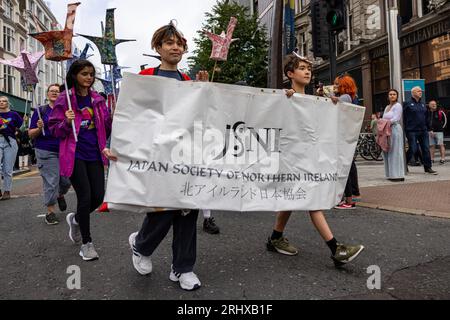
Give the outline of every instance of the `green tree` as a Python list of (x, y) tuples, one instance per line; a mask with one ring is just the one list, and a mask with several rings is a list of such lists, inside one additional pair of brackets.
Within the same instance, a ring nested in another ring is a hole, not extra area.
[(268, 59), (268, 47), (267, 34), (265, 28), (260, 25), (256, 16), (251, 16), (249, 12), (248, 8), (226, 0), (219, 1), (213, 8), (211, 13), (205, 13), (206, 21), (203, 25), (202, 30), (198, 31), (198, 36), (194, 41), (197, 47), (193, 56), (189, 58), (189, 66), (191, 70), (191, 75), (195, 75), (200, 70), (207, 70), (212, 75), (213, 70), (215, 63), (210, 57), (212, 48), (212, 43), (202, 31), (207, 30), (216, 34), (226, 31), (231, 17), (236, 17), (238, 21), (233, 37), (240, 40), (231, 44), (228, 56), (228, 60), (224, 62), (218, 62), (217, 66), (220, 68), (220, 72), (216, 72), (214, 81), (224, 83), (233, 84), (240, 81), (245, 81), (249, 86), (260, 87), (267, 87)]

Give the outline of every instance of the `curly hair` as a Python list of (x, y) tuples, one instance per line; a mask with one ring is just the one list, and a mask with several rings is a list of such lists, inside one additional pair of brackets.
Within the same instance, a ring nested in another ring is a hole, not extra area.
[(346, 94), (350, 95), (352, 99), (355, 99), (357, 95), (358, 91), (355, 81), (350, 75), (344, 75), (336, 78), (335, 83), (339, 84), (338, 85), (338, 90), (340, 95), (342, 95)]

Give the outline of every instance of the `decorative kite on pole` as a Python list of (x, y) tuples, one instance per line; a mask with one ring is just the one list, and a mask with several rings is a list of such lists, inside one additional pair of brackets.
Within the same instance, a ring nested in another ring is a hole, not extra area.
[(36, 72), (38, 65), (40, 61), (44, 55), (44, 52), (39, 52), (31, 54), (31, 53), (24, 51), (20, 52), (20, 56), (15, 59), (11, 60), (6, 60), (0, 59), (0, 63), (9, 66), (13, 67), (18, 70), (23, 77), (24, 81), (26, 85), (33, 85), (39, 82), (39, 80)]
[[(116, 46), (121, 43), (135, 41), (133, 40), (115, 39), (115, 18), (114, 14), (115, 8), (111, 9), (107, 9), (106, 14), (106, 22), (105, 31), (102, 30), (102, 37), (91, 36), (79, 34), (81, 36), (86, 38), (94, 43), (97, 47), (100, 52), (101, 58), (101, 63), (105, 65), (110, 65), (111, 75), (111, 83), (114, 87), (115, 83), (114, 78), (113, 66), (118, 64), (117, 59), (116, 50)], [(115, 90), (113, 90), (114, 97), (114, 101), (117, 102), (116, 94)]]
[[(62, 71), (64, 69), (62, 61), (73, 58), (72, 51), (72, 39), (77, 7), (82, 3), (78, 2), (76, 3), (68, 4), (68, 10), (66, 20), (65, 29), (62, 31), (54, 31), (42, 32), (29, 35), (41, 42), (45, 49), (45, 58), (48, 60), (61, 62)], [(67, 100), (68, 100), (69, 109), (72, 110), (72, 105), (68, 87), (66, 77), (63, 77), (65, 82)], [(74, 122), (72, 120), (72, 127), (75, 140), (78, 141), (78, 139)]]
[(109, 65), (113, 65), (117, 64), (117, 59), (115, 47), (119, 44), (125, 42), (134, 41), (136, 40), (131, 40), (115, 39), (115, 26), (114, 9), (107, 9), (106, 14), (106, 26), (105, 31), (103, 37), (98, 37), (79, 34), (81, 36), (86, 38), (94, 43), (100, 51), (102, 64)]
[[(34, 87), (39, 81), (37, 73), (37, 68), (40, 61), (44, 55), (44, 52), (30, 53), (23, 50), (17, 58), (12, 60), (6, 60), (0, 59), (0, 63), (14, 68), (21, 74), (22, 85), (23, 84), (25, 88), (31, 88), (33, 93), (32, 99), (34, 99)], [(27, 101), (25, 109), (25, 114), (27, 114)], [(39, 118), (41, 118), (39, 110), (38, 111)]]
[(218, 61), (227, 61), (228, 57), (228, 53), (230, 48), (230, 45), (234, 42), (240, 39), (233, 39), (233, 34), (237, 24), (237, 20), (235, 17), (231, 17), (227, 30), (227, 33), (223, 32), (219, 35), (214, 34), (208, 31), (203, 31), (207, 36), (213, 43), (212, 47), (212, 51), (210, 59), (215, 61), (215, 64), (212, 77), (212, 82), (214, 81), (214, 77)]
[(79, 52), (75, 47), (75, 51), (73, 54), (73, 58), (72, 58), (66, 62), (66, 69), (69, 70), (71, 66), (75, 61), (80, 60), (86, 60), (92, 56), (94, 55), (88, 55), (88, 53), (89, 49), (90, 49), (94, 50), (91, 44), (87, 43), (81, 54), (78, 55), (78, 51)]
[(45, 59), (53, 61), (61, 61), (70, 59), (73, 57), (72, 52), (72, 45), (73, 31), (75, 19), (76, 12), (77, 8), (81, 3), (77, 3), (69, 4), (68, 7), (65, 29), (61, 31), (52, 31), (29, 34), (31, 36), (40, 42), (41, 42), (45, 49)]

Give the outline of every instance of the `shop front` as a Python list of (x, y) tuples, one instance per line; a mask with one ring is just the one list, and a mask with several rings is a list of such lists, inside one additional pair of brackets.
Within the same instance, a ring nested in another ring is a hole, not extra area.
[[(433, 24), (405, 35), (401, 39), (402, 79), (425, 79), (426, 100), (427, 104), (430, 100), (436, 100), (439, 106), (450, 113), (450, 18)], [(372, 92), (373, 108), (375, 112), (383, 111), (387, 103), (388, 91), (390, 87), (389, 57), (388, 46), (385, 44), (370, 51), (371, 64), (372, 70)], [(447, 128), (447, 136), (450, 135), (449, 128)]]

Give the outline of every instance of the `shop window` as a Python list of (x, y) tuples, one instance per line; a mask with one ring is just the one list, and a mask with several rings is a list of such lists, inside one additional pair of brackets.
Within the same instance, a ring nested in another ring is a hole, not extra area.
[(450, 59), (446, 54), (446, 52), (450, 51), (450, 36), (447, 34), (442, 36), (420, 44), (420, 53), (422, 66), (425, 66), (444, 61)]
[(386, 77), (384, 78), (373, 80), (374, 92), (374, 93), (378, 93), (388, 91), (390, 88), (390, 77)]
[(372, 63), (372, 74), (374, 79), (383, 78), (381, 77), (389, 76), (390, 72), (389, 71), (389, 58), (390, 57), (387, 56), (376, 59), (374, 59)]
[(376, 94), (373, 97), (373, 102), (372, 100), (373, 108), (373, 112), (381, 112), (383, 113), (388, 103), (388, 89), (387, 91), (382, 93)]
[(444, 67), (450, 66), (449, 59), (450, 61), (450, 49), (444, 49), (439, 52), (439, 55), (440, 61), (444, 61), (442, 63)]
[(428, 83), (450, 79), (450, 60), (446, 61), (427, 66), (422, 68), (422, 76), (426, 81), (426, 83)]
[(402, 70), (406, 70), (414, 68), (417, 68), (419, 65), (419, 63), (418, 46), (412, 46), (414, 47), (409, 47), (402, 50), (401, 52)]
[(402, 78), (405, 79), (421, 79), (420, 69), (418, 68), (414, 69), (408, 70), (402, 72)]

